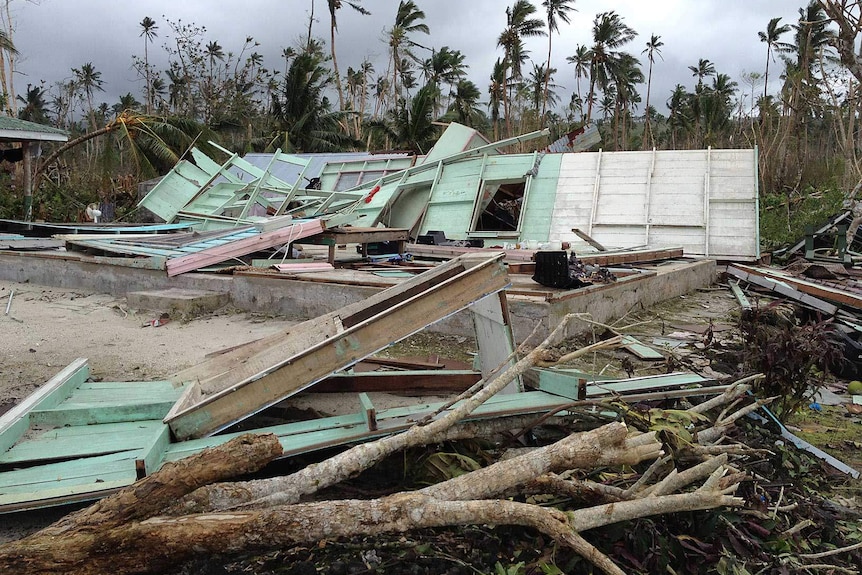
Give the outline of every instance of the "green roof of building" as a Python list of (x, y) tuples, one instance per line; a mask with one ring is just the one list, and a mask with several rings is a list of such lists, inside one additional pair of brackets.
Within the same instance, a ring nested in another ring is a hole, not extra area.
[(0, 140), (29, 141), (59, 141), (63, 142), (68, 141), (69, 135), (66, 131), (50, 126), (6, 116), (0, 116)]

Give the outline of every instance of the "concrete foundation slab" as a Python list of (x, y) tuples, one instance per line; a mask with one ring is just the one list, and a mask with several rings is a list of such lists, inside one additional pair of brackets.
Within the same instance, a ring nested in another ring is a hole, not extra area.
[(137, 309), (164, 312), (168, 313), (171, 317), (178, 317), (188, 319), (217, 310), (231, 302), (229, 293), (206, 290), (179, 288), (169, 288), (161, 290), (128, 292), (125, 297), (130, 308)]
[[(368, 297), (384, 288), (359, 285), (306, 281), (296, 278), (260, 276), (231, 276), (191, 272), (170, 278), (162, 271), (96, 263), (79, 254), (34, 254), (1, 252), (0, 257), (0, 279), (56, 287), (85, 289), (121, 297), (129, 292), (159, 290), (175, 288), (212, 291), (227, 294), (232, 305), (241, 310), (303, 320), (317, 317)], [(625, 281), (575, 290), (552, 298), (507, 294), (512, 325), (516, 341), (522, 341), (539, 325), (537, 338), (545, 337), (567, 313), (589, 313), (595, 321), (607, 323), (621, 317), (636, 306), (646, 307), (680, 296), (710, 284), (716, 277), (716, 261), (708, 259), (682, 259), (641, 266), (646, 272), (638, 281)], [(430, 327), (435, 332), (474, 337), (473, 317), (467, 312), (460, 312)], [(584, 321), (570, 324), (570, 335), (591, 329)]]

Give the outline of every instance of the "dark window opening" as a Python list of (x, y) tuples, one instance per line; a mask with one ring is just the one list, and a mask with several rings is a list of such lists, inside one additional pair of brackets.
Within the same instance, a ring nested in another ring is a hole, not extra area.
[(481, 211), (477, 220), (474, 231), (517, 231), (518, 229), (526, 182), (521, 181), (507, 184), (486, 183), (483, 188)]

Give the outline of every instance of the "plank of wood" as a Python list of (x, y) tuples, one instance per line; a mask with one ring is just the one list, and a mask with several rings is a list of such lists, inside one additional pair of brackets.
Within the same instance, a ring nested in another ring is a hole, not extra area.
[(455, 370), (411, 371), (376, 371), (357, 373), (341, 373), (333, 374), (314, 385), (313, 392), (318, 393), (366, 392), (385, 392), (410, 395), (420, 395), (458, 393), (466, 390), (481, 379), (481, 373), (470, 370)]
[[(169, 427), (163, 423), (162, 426), (141, 449), (141, 454), (135, 459), (136, 471), (141, 470), (144, 476), (151, 474), (157, 470), (161, 465), (171, 440)], [(139, 471), (138, 474), (140, 479), (141, 472)]]
[[(479, 363), (482, 374), (486, 380), (490, 380), (495, 373), (500, 373), (516, 363), (514, 338), (511, 327), (506, 296), (505, 292), (501, 292), (478, 301), (470, 306), (476, 337), (479, 356)], [(523, 383), (519, 375), (500, 392), (503, 393), (517, 393), (523, 391)]]
[(383, 366), (394, 367), (411, 370), (428, 370), (443, 369), (446, 367), (443, 363), (427, 361), (410, 360), (399, 358), (378, 357), (373, 356), (364, 359), (362, 363), (369, 364), (367, 363)]
[(738, 281), (730, 281), (729, 283), (732, 293), (739, 303), (742, 309), (746, 311), (750, 311), (752, 309), (752, 305), (740, 287)]
[(650, 361), (660, 361), (665, 359), (664, 355), (652, 348), (644, 344), (632, 336), (625, 335), (622, 340), (621, 347), (633, 354), (640, 359)]
[(59, 481), (66, 481), (73, 483), (77, 480), (84, 480), (102, 471), (113, 472), (120, 468), (134, 470), (133, 461), (141, 454), (140, 450), (130, 450), (106, 455), (38, 465), (0, 472), (0, 494), (5, 494), (13, 489), (26, 490), (26, 485), (47, 484)]
[(186, 256), (171, 258), (167, 261), (167, 272), (170, 277), (248, 254), (280, 245), (317, 234), (322, 233), (325, 229), (321, 219), (298, 221), (293, 225), (268, 232), (262, 232), (251, 237), (231, 242), (227, 244), (203, 250)]
[(90, 376), (86, 358), (78, 358), (22, 401), (0, 417), (0, 453), (9, 449), (24, 435), (30, 424), (30, 412), (39, 408), (49, 408), (57, 405), (71, 395), (72, 391)]
[(814, 282), (804, 280), (776, 270), (766, 270), (740, 264), (735, 264), (734, 267), (749, 273), (776, 280), (785, 283), (798, 290), (809, 295), (846, 305), (858, 309), (862, 309), (862, 296), (852, 292), (838, 289), (830, 286), (821, 285)]
[(271, 266), (281, 273), (285, 274), (307, 272), (314, 272), (331, 270), (335, 269), (333, 265), (327, 262), (310, 262), (308, 263), (287, 263), (283, 264), (277, 263)]
[[(443, 402), (417, 404), (412, 406), (388, 409), (377, 412), (378, 430), (368, 431), (364, 414), (356, 413), (346, 416), (340, 416), (258, 429), (255, 433), (273, 433), (278, 436), (284, 450), (283, 458), (317, 450), (365, 440), (402, 431), (414, 425), (417, 420), (439, 410), (444, 406)], [(466, 421), (539, 413), (555, 410), (570, 403), (568, 399), (541, 391), (530, 391), (523, 393), (492, 397), (469, 416)], [(221, 444), (242, 433), (216, 435), (201, 439), (190, 440), (172, 444), (166, 455), (166, 461), (174, 461), (194, 454), (205, 448)], [(444, 410), (436, 417), (442, 417), (449, 410)]]
[(121, 423), (57, 428), (44, 432), (36, 438), (21, 441), (0, 456), (0, 464), (26, 463), (99, 455), (143, 448), (154, 434), (162, 432), (163, 424), (159, 419), (155, 421), (141, 421), (130, 423)]
[(0, 496), (0, 513), (5, 513), (95, 500), (114, 493), (135, 482), (136, 476), (132, 469), (127, 476), (124, 472), (118, 478), (107, 481), (97, 478), (94, 483), (80, 485), (67, 488), (52, 489), (30, 493), (11, 494), (7, 496)]
[(376, 414), (376, 410), (371, 400), (365, 392), (359, 394), (359, 398), (361, 409), (360, 413), (362, 414), (365, 419), (366, 425), (369, 431), (374, 431), (378, 429), (378, 426)]
[(572, 228), (573, 233), (593, 247), (601, 252), (608, 251), (605, 247), (590, 236), (584, 232), (577, 228)]
[(361, 318), (363, 313), (367, 317), (420, 293), (434, 285), (458, 274), (464, 270), (463, 259), (453, 259), (409, 280), (390, 287), (367, 298), (320, 317), (310, 320), (263, 338), (233, 347), (215, 357), (180, 372), (171, 377), (171, 382), (178, 383), (189, 381), (205, 381), (225, 372), (239, 364), (245, 362), (254, 355), (290, 340), (297, 342), (297, 347), (285, 351), (292, 355), (309, 346), (311, 341), (318, 341), (332, 336), (336, 333), (342, 317)]
[(629, 401), (632, 394), (664, 389), (679, 388), (683, 386), (713, 384), (713, 380), (694, 374), (672, 374), (640, 377), (621, 380), (601, 381), (591, 381), (589, 374), (574, 373), (553, 369), (539, 369), (538, 389), (574, 399), (578, 399), (578, 382), (587, 379), (586, 398), (591, 399), (619, 395)]
[[(499, 255), (467, 269), (455, 276), (428, 288), (406, 300), (374, 311), (368, 318), (369, 308), (359, 309), (354, 315), (342, 318), (344, 330), (311, 346), (299, 353), (285, 354), (285, 348), (295, 349), (300, 343), (294, 339), (255, 355), (226, 373), (207, 382), (207, 389), (217, 391), (200, 402), (167, 420), (177, 438), (198, 437), (218, 431), (316, 383), (331, 373), (345, 368), (490, 294), (503, 290), (508, 284), (508, 277)], [(298, 334), (305, 346), (314, 342), (304, 334)]]
[(734, 266), (728, 266), (727, 273), (733, 276), (755, 285), (765, 288), (778, 294), (798, 302), (809, 306), (830, 316), (834, 315), (838, 311), (838, 307), (828, 302), (800, 291), (792, 287), (780, 280), (774, 280)]

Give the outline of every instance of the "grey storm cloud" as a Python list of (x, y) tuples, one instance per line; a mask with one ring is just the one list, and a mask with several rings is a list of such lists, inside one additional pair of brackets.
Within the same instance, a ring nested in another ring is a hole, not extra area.
[[(227, 51), (239, 52), (247, 35), (261, 44), (254, 49), (264, 56), (264, 64), (271, 69), (283, 68), (282, 49), (297, 44), (305, 34), (313, 0), (180, 1), (154, 0), (133, 3), (108, 0), (13, 0), (14, 42), (21, 54), (15, 81), (20, 94), (26, 85), (45, 81), (47, 85), (73, 77), (72, 69), (90, 61), (102, 75), (104, 93), (96, 94), (97, 101), (116, 102), (123, 93), (141, 94), (143, 83), (132, 66), (132, 55), (143, 56), (140, 22), (146, 15), (158, 22), (158, 37), (150, 47), (150, 61), (160, 69), (167, 68), (168, 58), (163, 46), (173, 38), (167, 19), (206, 27), (205, 41), (216, 41)], [(782, 17), (782, 23), (794, 24), (804, 3), (787, 0), (577, 0), (570, 25), (563, 24), (553, 39), (553, 67), (558, 69), (555, 79), (564, 102), (576, 87), (572, 66), (564, 60), (581, 44), (590, 44), (592, 20), (597, 13), (614, 10), (640, 35), (625, 49), (647, 61), (641, 52), (652, 33), (663, 37), (662, 58), (657, 58), (653, 75), (652, 101), (660, 105), (677, 83), (692, 88), (694, 81), (688, 68), (702, 58), (711, 60), (719, 72), (727, 73), (743, 87), (741, 76), (744, 72), (762, 72), (766, 63), (766, 46), (758, 40), (757, 32), (765, 29), (770, 18)], [(470, 78), (485, 92), (494, 61), (503, 54), (495, 43), (505, 24), (505, 8), (512, 3), (495, 0), (415, 0), (425, 13), (431, 36), (419, 34), (413, 39), (435, 49), (446, 45), (465, 54)], [(365, 0), (360, 3), (373, 14), (361, 16), (346, 5), (338, 14), (337, 54), (342, 72), (367, 58), (374, 64), (377, 75), (387, 72), (388, 60), (385, 32), (394, 19), (398, 4), (395, 0)], [(314, 0), (313, 35), (329, 41), (329, 14), (325, 0)], [(543, 64), (547, 57), (547, 38), (533, 38), (526, 41), (532, 61)], [(771, 89), (776, 90), (779, 80), (770, 65)], [(540, 0), (534, 0), (539, 18), (543, 16)]]

